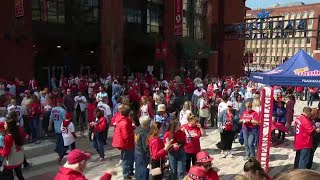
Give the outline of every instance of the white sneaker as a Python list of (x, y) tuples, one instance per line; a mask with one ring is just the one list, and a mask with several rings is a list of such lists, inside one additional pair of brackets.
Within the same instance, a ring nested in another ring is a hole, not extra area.
[(228, 154), (227, 153), (223, 153), (219, 156), (222, 158), (226, 158)]

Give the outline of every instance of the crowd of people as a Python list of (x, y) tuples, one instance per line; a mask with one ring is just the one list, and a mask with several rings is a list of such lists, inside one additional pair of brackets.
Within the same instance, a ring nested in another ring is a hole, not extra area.
[[(124, 179), (149, 179), (149, 174), (154, 180), (166, 178), (177, 179), (220, 179), (212, 164), (213, 159), (206, 151), (202, 151), (200, 138), (206, 135), (206, 129), (213, 127), (219, 129), (221, 141), (215, 145), (221, 150), (221, 158), (233, 158), (232, 145), (235, 139), (245, 146), (244, 169), (247, 178), (256, 179), (270, 179), (255, 158), (259, 137), (261, 102), (260, 91), (263, 85), (251, 82), (246, 77), (236, 78), (231, 77), (195, 79), (189, 77), (183, 78), (176, 76), (170, 80), (159, 81), (150, 74), (137, 74), (133, 76), (120, 78), (109, 75), (105, 78), (96, 76), (62, 77), (57, 81), (54, 77), (48, 87), (39, 87), (35, 79), (25, 82), (17, 80), (1, 82), (0, 87), (0, 159), (2, 169), (0, 177), (13, 178), (13, 170), (19, 180), (24, 179), (21, 170), (21, 165), (29, 166), (23, 153), (23, 146), (25, 142), (39, 144), (41, 139), (50, 136), (53, 132), (56, 139), (57, 164), (61, 163), (69, 148), (72, 150), (68, 155), (66, 164), (63, 165), (55, 179), (72, 179), (79, 176), (85, 178), (83, 174), (90, 155), (76, 148), (77, 131), (83, 138), (88, 129), (88, 137), (99, 156), (99, 164), (105, 161), (104, 146), (108, 143), (121, 151), (121, 158), (122, 172)], [(306, 168), (311, 169), (314, 154), (320, 142), (320, 107), (311, 109), (314, 100), (318, 92), (317, 88), (287, 87), (274, 86), (274, 95), (272, 138), (274, 145), (281, 144), (285, 139), (286, 134), (293, 134), (292, 123), (295, 122), (295, 142), (296, 158), (293, 167), (302, 169)], [(306, 95), (307, 105), (303, 110), (303, 114), (294, 119), (294, 109), (296, 98), (301, 99)], [(110, 126), (114, 126), (114, 134), (112, 138), (112, 142), (108, 142), (108, 132)], [(111, 173), (107, 173), (103, 178), (111, 178)]]

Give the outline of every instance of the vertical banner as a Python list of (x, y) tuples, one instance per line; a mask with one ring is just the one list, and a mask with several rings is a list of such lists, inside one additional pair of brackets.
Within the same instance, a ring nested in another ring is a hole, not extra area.
[(23, 0), (15, 0), (15, 16), (16, 18), (21, 17), (25, 16), (24, 15), (24, 9)]
[(174, 32), (175, 36), (182, 36), (183, 34), (183, 0), (174, 0)]
[(262, 108), (261, 106), (260, 121), (261, 123), (259, 129), (259, 143), (257, 155), (257, 160), (261, 162), (262, 167), (265, 171), (267, 173), (269, 169), (270, 145), (271, 147), (271, 131), (272, 121), (273, 101), (273, 88), (269, 87), (263, 87), (261, 91), (261, 100)]

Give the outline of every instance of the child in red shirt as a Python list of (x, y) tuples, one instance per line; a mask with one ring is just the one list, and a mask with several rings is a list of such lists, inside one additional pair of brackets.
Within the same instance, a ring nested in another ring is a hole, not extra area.
[(186, 169), (187, 173), (189, 171), (191, 162), (192, 162), (192, 165), (195, 165), (196, 161), (196, 154), (201, 151), (200, 141), (200, 137), (203, 136), (205, 136), (205, 132), (199, 123), (199, 122), (198, 118), (194, 115), (190, 113), (188, 116), (188, 123), (182, 126), (181, 125), (181, 129), (186, 135), (186, 144), (184, 145), (184, 149), (186, 153)]

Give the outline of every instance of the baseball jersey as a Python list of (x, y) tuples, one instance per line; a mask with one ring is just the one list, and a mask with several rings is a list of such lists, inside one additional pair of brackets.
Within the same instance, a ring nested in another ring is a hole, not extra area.
[(294, 146), (295, 150), (308, 149), (313, 147), (313, 138), (312, 133), (314, 130), (314, 128), (311, 122), (306, 116), (302, 115), (301, 115), (297, 117), (295, 121), (296, 130), (295, 137)]
[(66, 110), (59, 106), (56, 107), (51, 110), (50, 120), (54, 122), (54, 128), (56, 133), (61, 133), (61, 125), (64, 119), (65, 119), (66, 111)]
[(72, 144), (74, 141), (75, 143), (75, 139), (72, 133), (76, 132), (75, 131), (74, 125), (71, 121), (67, 127), (65, 127), (64, 128), (63, 123), (61, 123), (61, 130), (64, 143), (64, 146), (68, 146)]

